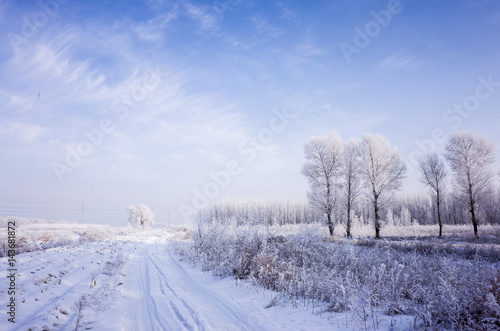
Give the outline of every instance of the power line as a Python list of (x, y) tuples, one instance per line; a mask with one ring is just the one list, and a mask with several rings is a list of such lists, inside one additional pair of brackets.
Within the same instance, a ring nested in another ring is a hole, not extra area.
[[(124, 222), (127, 218), (127, 212), (126, 208), (116, 207), (110, 207), (95, 205), (83, 204), (59, 204), (55, 205), (37, 204), (11, 203), (0, 202), (0, 217), (10, 217), (8, 216), (18, 217), (38, 219), (76, 221), (84, 222), (84, 221), (90, 221), (111, 219), (118, 220), (123, 218)], [(181, 216), (178, 210), (166, 209), (153, 209), (157, 220), (161, 219), (166, 220), (170, 225), (173, 217), (177, 219)]]

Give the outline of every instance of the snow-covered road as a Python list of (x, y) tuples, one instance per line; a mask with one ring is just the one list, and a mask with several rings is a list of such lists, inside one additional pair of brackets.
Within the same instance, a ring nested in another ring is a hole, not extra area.
[(244, 312), (217, 295), (204, 285), (199, 283), (199, 279), (191, 277), (172, 255), (170, 250), (164, 245), (159, 242), (144, 244), (131, 254), (131, 261), (125, 271), (128, 279), (124, 288), (124, 294), (127, 299), (127, 313), (125, 329), (130, 330), (253, 330), (262, 329), (262, 326), (248, 320), (248, 312)]

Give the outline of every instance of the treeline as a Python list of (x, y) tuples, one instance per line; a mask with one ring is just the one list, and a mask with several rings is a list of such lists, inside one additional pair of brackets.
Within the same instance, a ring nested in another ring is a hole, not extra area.
[(331, 132), (324, 136), (312, 138), (304, 147), (305, 163), (301, 171), (308, 181), (307, 202), (281, 200), (273, 201), (251, 200), (226, 200), (199, 212), (199, 219), (205, 221), (216, 221), (223, 224), (246, 225), (278, 225), (323, 222), (327, 224), (331, 236), (339, 224), (344, 226), (347, 237), (351, 237), (352, 227), (359, 225), (373, 224), (376, 238), (380, 238), (380, 228), (389, 225), (404, 226), (416, 224), (426, 225), (439, 224), (439, 235), (441, 238), (443, 225), (472, 224), (474, 233), (478, 237), (478, 224), (500, 224), (500, 188), (498, 184), (498, 175), (490, 169), (494, 161), (494, 146), (487, 140), (472, 133), (459, 132), (451, 135), (442, 155), (429, 152), (418, 159), (419, 180), (429, 189), (428, 194), (402, 197), (396, 194), (402, 187), (407, 168), (397, 149), (385, 137), (375, 134), (364, 134), (360, 140), (351, 139), (344, 142), (336, 132)]
[[(389, 215), (392, 214), (394, 225), (407, 225), (412, 224), (429, 225), (438, 224), (437, 215), (437, 210), (435, 201), (427, 196), (420, 195), (396, 198), (394, 202), (389, 205), (386, 215), (386, 219), (390, 224)], [(443, 201), (441, 206), (442, 220), (443, 224), (448, 225), (459, 225), (470, 224), (470, 214), (461, 201), (450, 196)], [(481, 224), (500, 224), (500, 190), (488, 196), (485, 200), (478, 204), (478, 211)]]
[[(204, 222), (215, 222), (220, 224), (241, 226), (252, 225), (263, 225), (272, 226), (279, 225), (325, 223), (326, 219), (324, 214), (316, 210), (306, 201), (284, 200), (277, 200), (273, 201), (257, 199), (226, 199), (200, 211), (198, 218)], [(432, 199), (424, 195), (409, 195), (395, 198), (387, 205), (381, 219), (381, 223), (386, 226), (390, 225), (399, 226), (424, 225), (437, 225), (436, 206)], [(443, 225), (463, 225), (470, 224), (469, 213), (457, 199), (448, 198), (442, 203)], [(484, 224), (500, 224), (500, 191), (488, 198), (484, 205), (480, 205), (479, 214)], [(372, 224), (373, 212), (370, 204), (365, 201), (361, 201), (352, 208), (351, 217), (354, 227), (361, 225)], [(334, 227), (345, 226), (346, 218), (343, 212), (339, 209), (333, 216)]]
[[(436, 206), (436, 202), (426, 195), (408, 195), (394, 198), (391, 202), (387, 204), (381, 218), (383, 224), (393, 225), (397, 226), (420, 225), (433, 225), (438, 224)], [(463, 202), (450, 196), (443, 201), (441, 206), (442, 220), (443, 224), (448, 225), (463, 225), (470, 224), (470, 218), (469, 211), (464, 207)], [(479, 216), (481, 220), (481, 224), (500, 224), (500, 190), (487, 197), (478, 207)], [(360, 218), (362, 224), (371, 224), (373, 214), (371, 206), (367, 202), (362, 202), (357, 204), (353, 209), (353, 216)], [(341, 213), (336, 215), (337, 224), (344, 224), (346, 220), (344, 215)]]
[(306, 224), (315, 223), (322, 219), (323, 215), (319, 212), (315, 210), (305, 201), (279, 200), (271, 201), (256, 199), (238, 200), (240, 199), (226, 199), (208, 208), (201, 210), (199, 214), (199, 220), (204, 221), (215, 222), (220, 224), (241, 226), (246, 225), (264, 225), (271, 226), (276, 225), (299, 224)]
[[(351, 238), (352, 216), (356, 206), (367, 204), (371, 207), (363, 216), (370, 218), (373, 225), (376, 239), (380, 238), (380, 229), (384, 224), (383, 219), (388, 213), (389, 223), (393, 221), (390, 208), (396, 192), (402, 188), (402, 182), (406, 175), (407, 167), (396, 147), (392, 146), (387, 138), (377, 134), (363, 134), (360, 140), (343, 141), (338, 133), (331, 132), (324, 136), (312, 138), (304, 147), (305, 162), (301, 172), (309, 182), (308, 198), (310, 205), (325, 215), (330, 234), (334, 234), (334, 217), (345, 219), (346, 236)], [(473, 224), (474, 236), (478, 237), (478, 225), (485, 222), (498, 223), (498, 176), (491, 168), (494, 161), (494, 146), (484, 138), (465, 132), (456, 132), (449, 137), (443, 154), (427, 153), (418, 158), (419, 179), (429, 190), (428, 198), (432, 200), (425, 208), (425, 201), (411, 205), (412, 212), (407, 208), (401, 208), (399, 219), (406, 225), (409, 214), (416, 215), (424, 224), (435, 217), (439, 226), (439, 237), (441, 237), (443, 224), (447, 222), (455, 224), (466, 218)], [(417, 218), (411, 216), (411, 223)]]

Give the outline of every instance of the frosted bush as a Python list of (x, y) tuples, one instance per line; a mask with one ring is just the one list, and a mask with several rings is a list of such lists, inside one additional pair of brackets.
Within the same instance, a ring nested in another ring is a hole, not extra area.
[(125, 258), (121, 252), (119, 252), (116, 256), (108, 261), (106, 261), (105, 266), (103, 272), (103, 274), (110, 276), (119, 273), (122, 269), (123, 266), (125, 262)]
[[(94, 241), (101, 241), (109, 238), (120, 231), (119, 229), (101, 225), (89, 224), (62, 224), (38, 223), (34, 224), (23, 225), (16, 229), (16, 254), (34, 251), (50, 249), (51, 248)], [(8, 248), (7, 243), (7, 233), (0, 233), (0, 257), (6, 256)]]
[(405, 251), (384, 247), (355, 245), (348, 242), (341, 244), (324, 240), (327, 234), (324, 228), (310, 225), (300, 228), (240, 227), (223, 226), (217, 222), (200, 223), (192, 235), (193, 243), (177, 246), (177, 251), (194, 265), (219, 276), (226, 277), (244, 278), (259, 286), (276, 291), (280, 298), (329, 311), (339, 312), (350, 311), (356, 325), (361, 328), (371, 327), (377, 323), (372, 317), (376, 310), (383, 310), (387, 315), (412, 314), (419, 325), (432, 328), (436, 327), (445, 329), (490, 328), (500, 328), (498, 305), (500, 301), (500, 264), (489, 263), (477, 256), (466, 261), (459, 253), (434, 252), (430, 250), (420, 253), (411, 246)]
[(152, 211), (146, 204), (140, 204), (136, 206), (132, 205), (128, 207), (129, 219), (129, 223), (134, 229), (141, 230), (151, 228), (155, 225), (154, 218), (155, 214)]

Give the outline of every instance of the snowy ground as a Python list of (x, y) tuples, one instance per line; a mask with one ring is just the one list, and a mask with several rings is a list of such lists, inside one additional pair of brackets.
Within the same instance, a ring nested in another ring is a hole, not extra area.
[[(275, 295), (271, 292), (257, 289), (245, 283), (236, 284), (234, 279), (213, 279), (210, 275), (192, 269), (176, 259), (171, 253), (170, 240), (175, 233), (164, 230), (119, 237), (112, 240), (53, 248), (45, 251), (25, 253), (17, 256), (16, 293), (16, 324), (8, 322), (7, 308), (9, 280), (7, 276), (7, 257), (1, 258), (0, 301), (0, 330), (75, 330), (77, 324), (79, 330), (91, 329), (102, 330), (303, 330), (353, 329), (350, 316), (343, 314), (332, 316), (315, 314), (301, 305), (293, 307), (289, 304), (265, 308)], [(393, 319), (380, 315), (379, 325), (381, 330), (390, 328), (391, 323), (396, 325), (396, 329), (405, 329), (409, 324), (409, 317), (400, 317)]]

